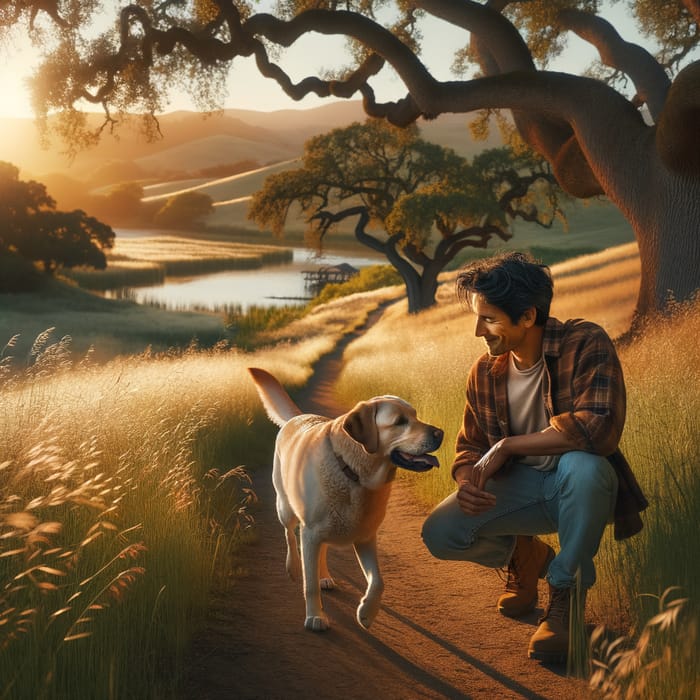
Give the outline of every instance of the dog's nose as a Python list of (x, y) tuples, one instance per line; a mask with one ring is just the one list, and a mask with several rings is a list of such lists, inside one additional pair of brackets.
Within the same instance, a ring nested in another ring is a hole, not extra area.
[(433, 430), (433, 434), (436, 441), (437, 441), (438, 445), (441, 444), (444, 436), (444, 431), (438, 428), (434, 428)]

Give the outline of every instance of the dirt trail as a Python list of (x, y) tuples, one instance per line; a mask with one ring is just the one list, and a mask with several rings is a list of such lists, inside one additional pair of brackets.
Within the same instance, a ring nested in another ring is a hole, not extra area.
[[(215, 600), (206, 628), (196, 641), (190, 663), (184, 700), (256, 699), (271, 700), (410, 700), (422, 698), (544, 699), (557, 700), (589, 697), (585, 684), (565, 676), (563, 667), (549, 667), (526, 659), (526, 648), (541, 608), (522, 621), (510, 620), (496, 613), (495, 602), (503, 587), (496, 572), (469, 564), (438, 561), (430, 556), (420, 540), (420, 530), (426, 511), (417, 506), (404, 479), (396, 481), (386, 517), (378, 536), (380, 561), (386, 586), (381, 611), (368, 632), (355, 622), (355, 610), (364, 590), (364, 578), (351, 550), (330, 550), (329, 566), (339, 588), (324, 593), (324, 605), (332, 623), (330, 631), (319, 634), (305, 631), (301, 584), (289, 580), (284, 569), (285, 547), (282, 528), (276, 518), (269, 468), (254, 473), (254, 486), (261, 501), (256, 516), (257, 540), (242, 551), (243, 572), (226, 596)], [(303, 410), (333, 416), (348, 409), (335, 404), (332, 387), (342, 363), (342, 353), (351, 336), (332, 355), (322, 359), (305, 394), (297, 398)]]

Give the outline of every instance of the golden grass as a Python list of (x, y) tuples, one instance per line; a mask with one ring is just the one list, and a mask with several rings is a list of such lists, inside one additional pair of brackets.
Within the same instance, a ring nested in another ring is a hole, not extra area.
[[(348, 405), (379, 392), (400, 394), (415, 405), (421, 417), (446, 429), (440, 469), (412, 480), (427, 508), (452, 490), (449, 467), (463, 405), (464, 384), (469, 367), (484, 347), (473, 335), (473, 321), (453, 296), (454, 273), (443, 275), (438, 306), (415, 316), (408, 315), (402, 287), (394, 287), (335, 300), (267, 337), (268, 346), (251, 354), (225, 347), (116, 358), (101, 367), (68, 355), (68, 344), (41, 337), (33, 344), (30, 367), (19, 375), (11, 373), (10, 346), (0, 359), (0, 565), (0, 672), (7, 698), (20, 686), (31, 697), (82, 697), (88, 687), (95, 697), (139, 697), (139, 688), (157, 689), (161, 696), (173, 696), (189, 635), (203, 613), (210, 588), (235, 565), (236, 536), (249, 524), (251, 495), (243, 466), (267, 463), (274, 429), (265, 418), (245, 367), (254, 364), (272, 371), (293, 391), (307, 382), (319, 357), (333, 349), (346, 332), (361, 327), (377, 304), (389, 303), (381, 320), (347, 347), (345, 368), (337, 384), (338, 400)], [(615, 622), (655, 620), (642, 594), (661, 596), (668, 587), (682, 585), (691, 601), (699, 599), (697, 562), (687, 552), (698, 520), (697, 458), (700, 369), (690, 358), (700, 332), (700, 306), (682, 308), (673, 321), (649, 328), (643, 338), (620, 351), (628, 383), (629, 417), (622, 445), (652, 502), (642, 534), (618, 544), (606, 533), (598, 558), (599, 582), (589, 597), (594, 617)], [(616, 249), (555, 266), (556, 316), (584, 316), (600, 322), (614, 335), (624, 331), (634, 304), (637, 262), (633, 250)], [(598, 683), (617, 688), (608, 646), (601, 650)], [(678, 697), (668, 675), (649, 674), (644, 688), (661, 687), (667, 693), (648, 697)], [(673, 654), (685, 654), (682, 635), (693, 630), (679, 613)], [(642, 664), (657, 663), (668, 643), (647, 643)], [(155, 671), (154, 657), (162, 661), (163, 673)]]
[[(19, 687), (30, 697), (85, 697), (87, 687), (94, 697), (144, 697), (144, 689), (160, 688), (161, 696), (172, 696), (188, 637), (203, 613), (211, 585), (232, 570), (236, 535), (247, 523), (252, 498), (241, 467), (248, 459), (266, 459), (272, 433), (246, 370), (251, 363), (269, 368), (292, 389), (307, 382), (317, 357), (332, 349), (345, 328), (360, 322), (377, 301), (367, 297), (327, 331), (322, 321), (288, 334), (285, 341), (251, 355), (227, 348), (118, 358), (102, 366), (74, 361), (67, 342), (55, 344), (47, 331), (34, 343), (32, 367), (18, 375), (7, 360), (0, 363), (0, 410), (6, 418), (0, 425), (0, 675), (4, 679), (0, 697), (15, 697)], [(156, 672), (152, 657), (165, 659)], [(318, 310), (318, 319), (330, 318), (325, 311)]]
[(149, 237), (117, 237), (110, 256), (116, 260), (124, 259), (155, 262), (170, 262), (182, 260), (195, 260), (217, 258), (235, 259), (252, 258), (261, 261), (287, 251), (275, 246), (200, 240), (180, 236), (160, 235)]

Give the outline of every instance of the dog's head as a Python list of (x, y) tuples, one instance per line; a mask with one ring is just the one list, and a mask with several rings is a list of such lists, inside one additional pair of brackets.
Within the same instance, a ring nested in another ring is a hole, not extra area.
[(439, 448), (444, 435), (441, 429), (418, 420), (416, 410), (408, 403), (399, 397), (391, 396), (381, 396), (359, 403), (344, 417), (343, 430), (369, 454), (379, 454), (390, 459), (394, 465), (414, 471), (427, 471), (439, 465), (437, 458), (430, 453)]

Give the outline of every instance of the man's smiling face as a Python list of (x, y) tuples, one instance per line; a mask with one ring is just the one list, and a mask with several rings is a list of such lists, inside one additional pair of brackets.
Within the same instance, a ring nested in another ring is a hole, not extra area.
[(497, 306), (489, 304), (482, 295), (474, 294), (471, 301), (471, 307), (476, 317), (475, 336), (484, 338), (490, 355), (494, 356), (501, 355), (509, 351), (517, 351), (524, 342), (528, 327), (531, 325), (524, 315), (515, 325), (507, 314)]

